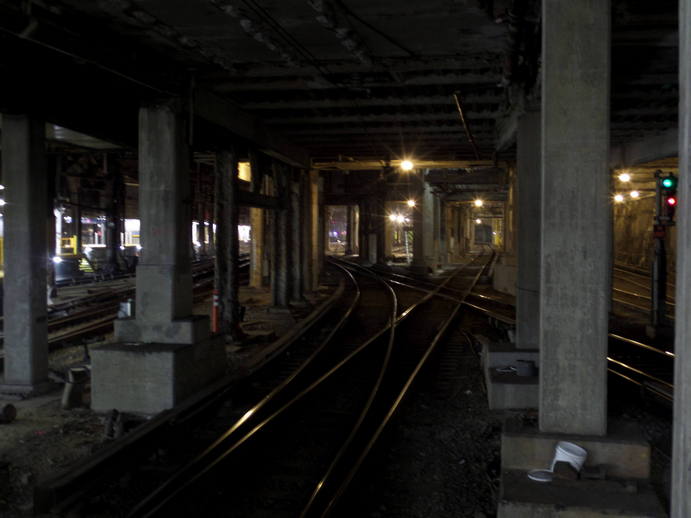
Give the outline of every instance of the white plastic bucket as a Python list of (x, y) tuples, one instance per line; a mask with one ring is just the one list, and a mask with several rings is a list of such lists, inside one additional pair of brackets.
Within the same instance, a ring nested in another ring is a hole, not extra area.
[(559, 441), (555, 448), (554, 458), (552, 462), (551, 469), (553, 472), (556, 463), (560, 461), (567, 462), (578, 472), (580, 471), (587, 457), (587, 451), (583, 448), (573, 443), (565, 441)]

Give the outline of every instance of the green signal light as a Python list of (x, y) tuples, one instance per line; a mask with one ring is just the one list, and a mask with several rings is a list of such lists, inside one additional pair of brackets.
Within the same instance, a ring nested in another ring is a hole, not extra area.
[(662, 180), (662, 186), (665, 188), (669, 189), (675, 187), (676, 181), (676, 179), (672, 177), (667, 177)]

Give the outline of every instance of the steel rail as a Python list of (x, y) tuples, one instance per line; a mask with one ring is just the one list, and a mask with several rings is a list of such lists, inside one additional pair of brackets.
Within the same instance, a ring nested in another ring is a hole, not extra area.
[[(316, 495), (329, 485), (329, 477), (335, 470), (336, 463), (348, 453), (348, 447), (358, 429), (352, 432), (347, 443), (342, 447), (326, 474), (318, 483), (308, 504), (301, 513), (300, 518), (305, 518), (314, 514), (324, 517), (329, 515), (345, 492), (384, 430), (397, 410), (421, 370), (452, 322), (456, 317), (462, 304), (457, 304), (442, 324), (410, 374), (391, 405), (373, 433), (348, 470), (344, 479), (340, 481), (336, 490), (332, 497), (326, 502), (326, 506), (322, 509), (312, 513)], [(484, 265), (478, 271), (473, 280), (465, 291), (465, 295), (471, 291), (484, 270)], [(441, 289), (465, 268), (459, 268), (456, 272), (447, 278), (436, 290)], [(416, 305), (416, 309), (433, 298), (435, 292), (431, 292)]]
[[(494, 319), (510, 325), (515, 324), (515, 319), (503, 314), (495, 312), (486, 308), (477, 305), (457, 297), (443, 293), (434, 293), (434, 297), (440, 297), (482, 312)], [(410, 289), (427, 293), (431, 293), (434, 291), (420, 287), (413, 284), (389, 279), (388, 282), (405, 287)], [(493, 298), (479, 293), (469, 293), (467, 297), (476, 297), (490, 300), (502, 305), (509, 305), (505, 302), (497, 301)], [(397, 274), (397, 276), (412, 280), (414, 282), (418, 281), (413, 277)], [(420, 283), (431, 284), (438, 287), (438, 284), (425, 281), (421, 281)], [(446, 287), (445, 289), (452, 291), (460, 291)]]
[[(613, 292), (618, 292), (628, 296), (634, 297), (650, 301), (653, 300), (651, 296), (618, 288), (612, 288)], [(669, 306), (675, 306), (674, 300), (667, 296), (666, 305)]]
[[(293, 373), (249, 410), (201, 453), (171, 476), (145, 499), (139, 502), (135, 508), (127, 515), (132, 518), (153, 516), (178, 495), (203, 476), (257, 433), (324, 380), (324, 376), (292, 398), (255, 425), (247, 432), (230, 445), (226, 445), (223, 452), (216, 454), (217, 450), (244, 426), (251, 423), (250, 419), (256, 419), (260, 412), (291, 386), (302, 372), (320, 355), (349, 318), (360, 300), (361, 290), (355, 278), (344, 268), (340, 268), (354, 285), (356, 290), (356, 296), (328, 335), (309, 357)], [(332, 368), (329, 373), (337, 372), (338, 368)], [(394, 303), (393, 317), (395, 318), (396, 307)]]
[[(198, 394), (187, 399), (173, 409), (164, 411), (112, 444), (76, 467), (68, 470), (36, 487), (34, 503), (35, 510), (41, 512), (65, 512), (73, 507), (101, 481), (103, 471), (122, 473), (131, 468), (131, 460), (133, 456), (140, 456), (149, 448), (156, 445), (163, 434), (179, 425), (183, 426), (194, 419), (224, 397), (239, 380), (237, 376), (228, 375), (222, 378)], [(304, 335), (334, 304), (336, 299), (342, 295), (342, 284), (338, 289), (299, 324), (291, 339), (295, 341)]]
[[(397, 301), (392, 305), (392, 315), (389, 323), (352, 351), (318, 378), (265, 418), (259, 422), (250, 430), (226, 447), (226, 449), (214, 458), (190, 478), (180, 481), (180, 485), (165, 494), (165, 489), (158, 492), (162, 486), (135, 507), (129, 516), (133, 517), (146, 516), (153, 516), (175, 497), (195, 482), (228, 456), (238, 449), (257, 433), (268, 425), (283, 413), (352, 361), (357, 356), (364, 351), (388, 331), (393, 335), (396, 326), (410, 315), (412, 307), (423, 301), (419, 301), (416, 304), (406, 309), (397, 318)], [(184, 473), (176, 474), (163, 484), (170, 487), (182, 478)], [(250, 417), (256, 417), (257, 413), (250, 410), (241, 419), (245, 418), (245, 425)], [(183, 470), (191, 470), (194, 464), (200, 463), (196, 459), (183, 468)], [(212, 447), (200, 455), (210, 456)], [(394, 291), (390, 290), (393, 300), (397, 300)], [(346, 262), (343, 266), (352, 267), (356, 266)], [(366, 271), (366, 275), (376, 278), (371, 272)], [(236, 432), (241, 427), (233, 425)], [(216, 441), (218, 449), (222, 441)], [(427, 296), (422, 299), (427, 300), (431, 296)], [(155, 500), (160, 496), (161, 500), (157, 502)], [(379, 390), (377, 384), (374, 391)]]
[(608, 356), (607, 359), (610, 363), (621, 367), (625, 369), (657, 383), (659, 383), (673, 390), (674, 385), (661, 379), (632, 366)]
[[(644, 274), (641, 269), (640, 273), (625, 269), (619, 266), (614, 266), (612, 270), (617, 271), (627, 274), (648, 279), (650, 279), (650, 273), (646, 271)], [(667, 285), (673, 287), (675, 286), (675, 283), (667, 281)]]
[[(662, 349), (622, 336), (618, 334), (609, 332), (607, 336), (611, 339), (648, 351), (661, 355), (669, 359), (674, 360), (675, 356), (674, 352)], [(674, 385), (633, 366), (607, 355), (608, 364), (620, 367), (626, 370), (643, 377), (653, 382), (661, 384), (673, 393)], [(616, 368), (608, 367), (608, 371), (624, 379), (642, 387), (647, 390), (658, 393), (666, 399), (672, 399), (669, 395), (662, 392), (650, 385), (643, 382), (636, 381), (632, 378), (616, 370)], [(475, 309), (510, 325), (515, 325), (515, 319), (502, 315), (498, 315), (490, 310), (477, 305), (467, 304)]]

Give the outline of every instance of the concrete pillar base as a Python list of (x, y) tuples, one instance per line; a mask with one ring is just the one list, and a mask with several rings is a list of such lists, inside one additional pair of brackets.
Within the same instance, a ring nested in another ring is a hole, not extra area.
[(502, 518), (610, 518), (614, 515), (620, 518), (662, 518), (667, 516), (660, 504), (650, 484), (646, 483), (624, 483), (620, 481), (600, 480), (557, 480), (547, 483), (535, 482), (529, 479), (525, 471), (504, 471), (501, 479), (502, 487), (497, 517)]
[(492, 343), (484, 342), (483, 347), (482, 360), (487, 392), (489, 407), (493, 410), (524, 409), (539, 407), (539, 383), (537, 370), (531, 375), (520, 375), (516, 372), (507, 372), (508, 367), (518, 368), (519, 361), (531, 361), (539, 365), (539, 350), (518, 349), (511, 343)]
[(4, 379), (0, 378), (0, 396), (12, 398), (24, 399), (45, 394), (58, 389), (61, 385), (48, 381), (31, 384), (10, 384), (4, 383)]
[(148, 320), (133, 318), (119, 319), (114, 321), (114, 335), (117, 342), (155, 343), (182, 344), (193, 344), (208, 339), (210, 332), (209, 317), (200, 315), (196, 315), (188, 318), (174, 320), (164, 323), (152, 322)]
[(124, 412), (144, 414), (154, 414), (173, 407), (225, 374), (227, 362), (223, 337), (215, 337), (195, 344), (185, 343), (150, 343), (146, 344), (116, 343), (95, 347), (91, 350), (92, 366), (92, 410), (102, 412), (114, 409)]
[[(611, 422), (608, 427), (610, 433), (607, 437), (540, 433), (536, 427), (507, 423), (501, 441), (502, 482), (498, 518), (554, 518), (622, 516), (631, 518), (656, 517), (666, 516), (648, 481), (650, 474), (650, 447), (643, 437), (637, 425), (631, 423)], [(600, 480), (569, 480), (555, 479), (548, 483), (530, 481), (527, 476), (528, 471), (535, 469), (549, 469), (553, 459), (556, 443), (562, 440), (572, 441), (588, 451), (585, 467), (604, 466), (605, 478)]]
[(501, 450), (502, 470), (514, 470), (549, 469), (553, 458), (556, 443), (562, 440), (574, 442), (588, 451), (585, 466), (605, 465), (608, 479), (626, 480), (630, 479), (647, 480), (650, 475), (650, 447), (636, 424), (614, 421), (609, 423), (609, 434), (603, 437), (599, 436), (546, 433), (539, 432), (536, 426), (529, 426), (508, 422), (502, 435)]

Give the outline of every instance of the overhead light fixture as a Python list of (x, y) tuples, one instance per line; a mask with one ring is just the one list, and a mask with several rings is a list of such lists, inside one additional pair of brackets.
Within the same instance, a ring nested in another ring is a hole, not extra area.
[(631, 175), (628, 173), (624, 172), (619, 175), (618, 178), (621, 182), (629, 182), (631, 179)]
[(0, 198), (0, 207), (1, 207), (6, 205), (6, 201), (4, 199)]
[(396, 222), (397, 218), (397, 215), (392, 213), (392, 214), (389, 215), (389, 220), (393, 222)]
[(620, 203), (624, 201), (624, 196), (620, 194), (616, 194), (614, 197), (614, 201), (618, 203)]
[(414, 199), (410, 199), (408, 200), (407, 201), (407, 206), (412, 208), (416, 206), (416, 201)]
[(482, 222), (483, 221), (479, 218), (478, 217), (475, 221), (476, 224), (481, 224)]
[(474, 202), (475, 207), (482, 207), (484, 204), (483, 200), (479, 199), (475, 199)]
[(407, 159), (405, 160), (404, 160), (400, 163), (400, 167), (402, 170), (407, 172), (412, 170), (414, 167), (413, 161)]
[(639, 197), (640, 195), (639, 191), (634, 190), (630, 192), (630, 197), (635, 199)]

